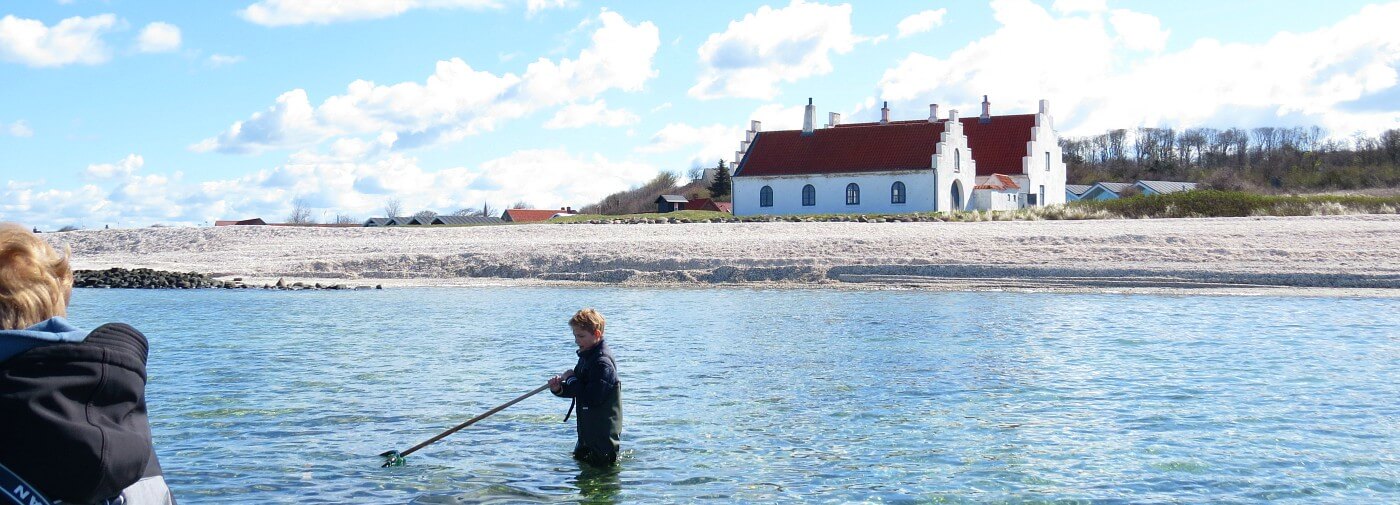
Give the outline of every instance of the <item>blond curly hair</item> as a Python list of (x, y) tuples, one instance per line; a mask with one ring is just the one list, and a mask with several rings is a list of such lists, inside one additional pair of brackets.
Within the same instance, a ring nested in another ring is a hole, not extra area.
[(0, 329), (23, 329), (55, 316), (65, 316), (67, 305), (71, 296), (73, 279), (67, 253), (61, 254), (50, 245), (22, 226), (12, 223), (0, 223)]

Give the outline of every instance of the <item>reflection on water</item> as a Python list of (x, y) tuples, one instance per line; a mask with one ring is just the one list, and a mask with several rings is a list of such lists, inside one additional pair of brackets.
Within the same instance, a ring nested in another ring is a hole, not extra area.
[[(341, 292), (277, 292), (77, 290), (70, 319), (88, 328), (112, 319), (131, 322), (152, 340), (148, 395), (157, 447), (171, 487), (188, 503), (520, 503), (879, 501), (916, 502), (1060, 501), (1265, 503), (1293, 498), (1326, 502), (1400, 502), (1400, 443), (1395, 424), (1400, 407), (1400, 303), (1386, 299), (1147, 296), (1065, 294), (571, 288), (466, 288)], [(572, 460), (574, 423), (560, 423), (568, 402), (540, 394), (409, 456), (407, 466), (381, 469), (376, 453), (410, 446), (527, 391), (575, 362), (566, 318), (588, 305), (608, 316), (608, 338), (627, 388), (622, 462), (614, 469), (587, 468)]]

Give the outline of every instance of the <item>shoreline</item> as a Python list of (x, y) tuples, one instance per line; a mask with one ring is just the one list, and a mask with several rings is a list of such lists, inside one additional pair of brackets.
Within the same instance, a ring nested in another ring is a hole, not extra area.
[(1230, 293), (1390, 296), (1400, 292), (1400, 215), (939, 223), (732, 223), (574, 226), (553, 224), (449, 228), (302, 228), (247, 226), (83, 231), (44, 235), (54, 246), (71, 248), (74, 269), (137, 268), (206, 273), (223, 281), (242, 276), (249, 284), (275, 283), (278, 278), (309, 283), (382, 284), (386, 287), (459, 287), (536, 285), (884, 289), (983, 291)]

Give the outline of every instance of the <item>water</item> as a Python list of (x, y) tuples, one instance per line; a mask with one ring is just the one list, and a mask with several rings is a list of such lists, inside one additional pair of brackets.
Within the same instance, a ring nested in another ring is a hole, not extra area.
[[(77, 290), (70, 319), (87, 328), (112, 319), (132, 323), (152, 340), (148, 395), (156, 446), (171, 485), (184, 503), (718, 502), (1041, 502), (1394, 503), (1400, 500), (1400, 305), (1396, 299), (1152, 296), (1069, 294), (556, 288), (508, 288), (320, 292)], [(574, 363), (566, 319), (584, 305), (604, 312), (624, 385), (624, 456), (616, 471), (582, 468), (570, 459), (574, 426), (560, 422), (569, 402), (543, 393), (412, 455), (405, 467), (381, 469), (376, 453), (408, 447), (533, 388)]]

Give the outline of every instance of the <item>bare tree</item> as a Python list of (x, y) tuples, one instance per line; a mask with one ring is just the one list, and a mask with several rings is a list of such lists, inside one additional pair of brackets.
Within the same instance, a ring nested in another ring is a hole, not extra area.
[(694, 162), (688, 171), (688, 176), (691, 181), (697, 181), (702, 179), (704, 175), (705, 168), (698, 163), (700, 162)]
[(484, 202), (479, 215), (486, 217), (493, 217), (496, 213), (496, 209), (492, 208), (488, 202)]
[(430, 210), (423, 210), (414, 214), (413, 217), (418, 218), (431, 219), (438, 216), (437, 212)]
[(286, 223), (299, 225), (310, 224), (315, 224), (308, 202), (303, 198), (299, 197), (292, 201), (293, 209), (286, 219)]
[(473, 207), (464, 207), (455, 211), (450, 215), (457, 216), (476, 216), (480, 214), (479, 210)]
[(337, 213), (334, 218), (334, 224), (357, 224), (361, 222), (357, 219), (349, 215)]
[(387, 218), (399, 217), (402, 211), (402, 202), (397, 198), (391, 198), (384, 203), (384, 211)]
[(531, 204), (522, 200), (523, 201), (518, 201), (511, 205), (510, 209), (528, 209), (532, 208)]

